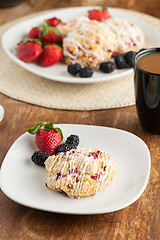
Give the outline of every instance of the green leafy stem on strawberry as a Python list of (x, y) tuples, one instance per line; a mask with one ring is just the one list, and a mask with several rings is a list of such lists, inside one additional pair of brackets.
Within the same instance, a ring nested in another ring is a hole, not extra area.
[(55, 34), (55, 35), (59, 36), (60, 34), (59, 30), (55, 27), (49, 25), (47, 21), (48, 20), (44, 20), (43, 25), (41, 29), (42, 29), (42, 33), (41, 33), (40, 37), (42, 37), (46, 36), (49, 32), (51, 29)]
[(55, 132), (59, 132), (59, 133), (61, 137), (61, 141), (63, 141), (63, 134), (61, 129), (57, 127), (55, 128), (53, 125), (53, 123), (48, 123), (44, 121), (39, 123), (38, 123), (34, 126), (32, 128), (28, 128), (27, 130), (30, 134), (34, 134), (33, 135), (37, 133), (40, 129), (41, 128), (43, 127), (43, 130), (50, 131), (50, 130), (54, 130)]
[(33, 42), (37, 43), (41, 46), (42, 46), (42, 42), (38, 39), (34, 39), (27, 37), (25, 37), (21, 42), (25, 44), (25, 43), (29, 42)]

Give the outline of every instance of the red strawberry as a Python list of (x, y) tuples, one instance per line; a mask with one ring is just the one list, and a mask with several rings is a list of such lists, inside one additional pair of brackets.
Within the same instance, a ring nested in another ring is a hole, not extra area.
[(48, 19), (47, 20), (48, 24), (53, 27), (56, 27), (61, 21), (61, 20), (55, 17)]
[(63, 54), (62, 52), (62, 48), (59, 46), (55, 44), (48, 44), (43, 47), (43, 51), (42, 56), (41, 54), (39, 61), (40, 59), (40, 64), (45, 67), (47, 67), (52, 65), (58, 62), (62, 59)]
[(32, 38), (33, 39), (38, 38), (42, 30), (38, 27), (33, 27), (35, 28), (32, 28), (29, 32), (27, 36), (28, 38)]
[(110, 15), (106, 7), (101, 8), (103, 9), (97, 10), (99, 9), (94, 9), (88, 12), (88, 18), (92, 20), (94, 20), (101, 21), (106, 20), (110, 18)]
[(102, 11), (101, 15), (102, 13), (102, 19), (105, 20), (109, 19), (111, 17), (106, 7), (103, 7)]
[(34, 127), (27, 129), (28, 132), (32, 134), (36, 134), (35, 136), (35, 140), (36, 144), (40, 151), (41, 151), (50, 155), (52, 155), (56, 152), (56, 148), (60, 145), (62, 140), (63, 140), (63, 136), (62, 132), (60, 128), (55, 128), (53, 127), (53, 123), (40, 122), (41, 123), (36, 124)]
[(42, 42), (43, 43), (54, 43), (61, 44), (62, 40), (61, 34), (60, 34), (59, 30), (55, 27), (48, 26), (48, 24), (46, 20), (44, 22), (43, 29), (40, 35), (39, 34), (39, 38)]
[(26, 62), (30, 63), (36, 61), (40, 56), (42, 52), (41, 41), (37, 39), (35, 39), (25, 38), (23, 41), (18, 44), (17, 50), (18, 58), (23, 61)]

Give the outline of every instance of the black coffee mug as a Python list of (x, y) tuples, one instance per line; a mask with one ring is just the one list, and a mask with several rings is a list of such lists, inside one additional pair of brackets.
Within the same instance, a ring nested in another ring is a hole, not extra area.
[(160, 74), (151, 73), (144, 70), (137, 66), (137, 63), (139, 59), (147, 54), (155, 53), (159, 52), (160, 54), (160, 48), (153, 48), (151, 49), (143, 50), (136, 55), (134, 61), (134, 78), (135, 98), (137, 111), (140, 122), (141, 125), (143, 129), (151, 133), (158, 134), (160, 134)]

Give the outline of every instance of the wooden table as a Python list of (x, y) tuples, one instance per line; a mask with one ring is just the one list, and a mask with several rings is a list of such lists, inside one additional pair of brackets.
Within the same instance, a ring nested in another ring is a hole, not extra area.
[[(32, 105), (14, 100), (0, 93), (0, 103), (5, 107), (5, 119), (0, 125), (0, 162), (2, 162), (11, 145), (20, 135), (26, 131), (27, 127), (44, 120), (50, 122), (54, 120), (54, 123), (68, 123), (81, 124), (98, 125), (119, 128), (135, 134), (144, 140), (148, 146), (150, 150), (152, 161), (152, 167), (149, 182), (145, 191), (141, 197), (132, 205), (122, 210), (113, 213), (97, 215), (83, 216), (57, 214), (39, 211), (22, 206), (14, 202), (8, 198), (0, 191), (0, 240), (22, 240), (73, 239), (98, 239), (118, 240), (122, 239), (127, 240), (147, 240), (156, 240), (160, 239), (159, 222), (159, 198), (160, 200), (159, 182), (160, 136), (153, 135), (143, 131), (139, 124), (136, 111), (135, 106), (101, 111), (70, 111), (49, 109)], [(30, 0), (23, 3), (13, 8), (4, 9), (0, 9), (0, 24), (4, 23), (30, 13), (53, 8), (81, 5), (86, 5), (85, 2), (91, 5), (91, 1), (73, 1), (57, 0), (53, 1), (49, 0), (42, 0), (38, 1)], [(125, 0), (118, 1), (106, 1), (108, 6), (128, 8), (145, 12), (160, 18), (160, 7), (159, 0), (145, 1), (130, 0), (126, 2)], [(104, 5), (105, 0), (98, 3)], [(95, 6), (98, 1), (92, 1)]]

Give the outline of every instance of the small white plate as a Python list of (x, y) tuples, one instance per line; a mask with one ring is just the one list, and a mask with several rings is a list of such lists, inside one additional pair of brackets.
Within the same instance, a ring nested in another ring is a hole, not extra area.
[(144, 191), (148, 181), (150, 172), (150, 153), (145, 143), (138, 137), (128, 132), (112, 128), (95, 126), (82, 125), (62, 124), (63, 125), (56, 125), (61, 128), (65, 137), (67, 137), (71, 134), (78, 134), (80, 138), (80, 146), (86, 148), (95, 147), (105, 151), (108, 153), (115, 163), (117, 167), (117, 172), (111, 185), (99, 192), (95, 196), (91, 196), (79, 199), (71, 199), (57, 192), (52, 191), (45, 186), (46, 176), (46, 172), (45, 168), (35, 165), (31, 160), (31, 156), (37, 148), (34, 140), (34, 136), (26, 133), (19, 137), (11, 147), (4, 160), (1, 169), (1, 189), (11, 199), (23, 205), (37, 209), (53, 212), (72, 214), (97, 214), (111, 212), (125, 208), (137, 200)]
[[(51, 12), (22, 22), (15, 25), (5, 32), (2, 38), (2, 45), (5, 51), (11, 59), (25, 69), (37, 75), (51, 80), (55, 80), (60, 82), (73, 83), (92, 83), (111, 80), (122, 77), (129, 74), (133, 72), (133, 69), (116, 70), (109, 74), (105, 74), (96, 69), (91, 78), (86, 78), (74, 77), (70, 75), (67, 71), (67, 65), (61, 62), (49, 67), (45, 68), (35, 63), (26, 63), (18, 59), (16, 51), (17, 45), (24, 37), (29, 31), (33, 27), (42, 24), (43, 20), (55, 16), (61, 19), (65, 22), (78, 16), (87, 15), (87, 11), (96, 7), (92, 6), (90, 7), (84, 7), (68, 8)], [(154, 47), (159, 46), (160, 33), (150, 25), (136, 18), (122, 10), (119, 9), (109, 8), (109, 13), (110, 11), (111, 16), (123, 17), (129, 20), (141, 28), (144, 33), (146, 43), (148, 47)]]

